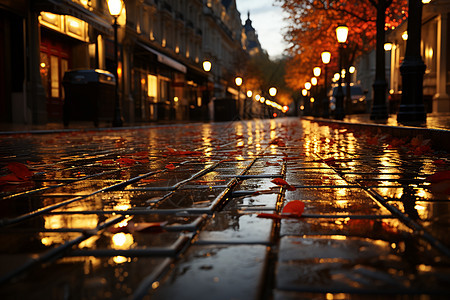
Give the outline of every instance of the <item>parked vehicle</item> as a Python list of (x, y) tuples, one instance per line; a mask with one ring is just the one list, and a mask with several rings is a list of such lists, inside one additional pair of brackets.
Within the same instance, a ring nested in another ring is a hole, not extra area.
[[(350, 84), (351, 100), (344, 104), (346, 107), (346, 113), (362, 113), (366, 112), (367, 106), (367, 102), (366, 97), (367, 91), (363, 91), (362, 86), (355, 84)], [(328, 96), (330, 100), (330, 108), (331, 112), (334, 112), (336, 108), (336, 98), (338, 86), (336, 85), (329, 91)], [(343, 84), (342, 87), (345, 98), (346, 92), (346, 88), (347, 90), (346, 84)]]

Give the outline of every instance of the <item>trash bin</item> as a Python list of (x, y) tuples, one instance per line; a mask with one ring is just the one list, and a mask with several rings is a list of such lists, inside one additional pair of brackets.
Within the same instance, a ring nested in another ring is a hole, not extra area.
[(93, 121), (97, 128), (100, 120), (110, 120), (113, 118), (115, 95), (115, 87), (116, 83), (114, 75), (108, 71), (96, 69), (79, 69), (66, 71), (63, 78), (63, 85), (65, 94), (65, 98), (63, 110), (63, 124), (68, 127), (70, 121)]

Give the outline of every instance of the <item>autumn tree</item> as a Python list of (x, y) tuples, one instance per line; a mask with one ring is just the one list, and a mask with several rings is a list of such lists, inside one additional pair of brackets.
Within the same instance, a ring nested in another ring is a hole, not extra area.
[[(320, 54), (326, 50), (332, 52), (332, 60), (328, 68), (338, 70), (338, 44), (336, 40), (335, 30), (338, 24), (346, 24), (349, 28), (349, 35), (344, 58), (344, 65), (349, 66), (360, 55), (374, 48), (376, 41), (376, 28), (377, 8), (378, 0), (362, 0), (358, 1), (346, 0), (275, 0), (281, 3), (282, 8), (288, 14), (289, 25), (286, 30), (285, 39), (290, 45), (288, 51), (292, 60), (287, 64), (286, 75), (286, 82), (293, 89), (301, 89), (304, 83), (312, 77), (312, 70), (314, 66), (321, 65)], [(396, 28), (406, 17), (406, 7), (407, 0), (386, 0), (392, 3), (387, 12), (385, 28)]]

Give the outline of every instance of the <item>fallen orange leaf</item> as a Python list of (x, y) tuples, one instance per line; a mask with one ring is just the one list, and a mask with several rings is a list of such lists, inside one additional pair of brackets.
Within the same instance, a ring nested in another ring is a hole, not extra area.
[(176, 168), (173, 164), (169, 164), (164, 167), (169, 170), (174, 170)]
[(304, 211), (305, 203), (299, 200), (294, 200), (289, 202), (284, 206), (284, 207), (282, 211), (282, 215), (286, 215), (292, 217), (300, 217)]
[(287, 190), (292, 191), (296, 190), (297, 189), (293, 186), (292, 186), (283, 179), (281, 178), (276, 178), (272, 180), (271, 181), (271, 182), (277, 185), (281, 186), (285, 186)]
[(9, 162), (6, 168), (16, 175), (19, 179), (23, 180), (27, 180), (30, 179), (33, 174), (28, 168), (27, 166), (21, 163), (17, 162)]

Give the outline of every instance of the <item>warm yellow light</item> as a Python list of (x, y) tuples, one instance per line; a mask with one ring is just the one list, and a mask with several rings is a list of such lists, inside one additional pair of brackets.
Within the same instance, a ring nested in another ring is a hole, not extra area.
[(333, 79), (337, 81), (338, 79), (339, 81), (340, 75), (339, 73), (335, 73)]
[(347, 41), (348, 33), (348, 27), (344, 25), (341, 25), (336, 28), (336, 33), (337, 39), (339, 43), (345, 43)]
[(408, 38), (408, 32), (406, 31), (404, 31), (402, 35), (402, 39), (406, 41)]
[(261, 103), (264, 103), (265, 101), (265, 97), (261, 97), (260, 100)]
[(174, 100), (175, 103), (179, 101), (179, 98), (175, 96), (173, 100)]
[(311, 83), (310, 82), (306, 82), (304, 85), (305, 89), (307, 90), (311, 89)]
[(251, 98), (253, 94), (251, 90), (248, 90), (246, 94), (247, 94), (247, 97)]
[(307, 95), (308, 91), (306, 89), (302, 89), (302, 95), (305, 96)]
[(302, 104), (300, 107), (300, 110), (304, 110), (304, 106)]
[(314, 97), (311, 97), (310, 100), (311, 103), (314, 103), (315, 100)]
[(269, 95), (273, 97), (277, 94), (277, 89), (275, 87), (271, 87), (269, 90)]
[(316, 77), (312, 77), (311, 80), (311, 84), (314, 86), (316, 86), (318, 82), (317, 78)]
[(319, 77), (321, 73), (321, 69), (320, 67), (316, 67), (313, 69), (313, 73), (315, 77)]
[(356, 68), (354, 66), (350, 66), (349, 69), (349, 73), (352, 74), (356, 71)]
[(384, 44), (384, 50), (387, 51), (391, 51), (392, 49), (392, 43), (388, 43), (390, 42)]
[(431, 2), (431, 0), (422, 0), (423, 5), (424, 4), (427, 4)]
[(241, 86), (243, 81), (244, 80), (240, 77), (236, 77), (235, 80), (235, 82), (237, 86)]
[(110, 14), (114, 17), (118, 17), (121, 13), (123, 6), (123, 1), (121, 0), (107, 0), (107, 3)]
[(47, 67), (46, 66), (46, 65), (43, 61), (41, 64), (40, 62), (40, 67), (43, 68)]
[(256, 94), (255, 96), (255, 100), (259, 101), (261, 97), (259, 94)]
[(322, 61), (324, 64), (328, 64), (330, 62), (331, 58), (331, 53), (329, 51), (325, 51), (321, 53), (321, 57)]
[(205, 60), (203, 63), (203, 67), (204, 71), (209, 72), (211, 69), (212, 65), (210, 61)]

